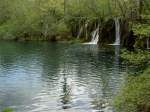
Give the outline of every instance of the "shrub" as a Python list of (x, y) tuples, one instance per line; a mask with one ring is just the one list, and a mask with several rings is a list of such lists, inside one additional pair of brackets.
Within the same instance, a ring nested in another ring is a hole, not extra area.
[(145, 70), (143, 74), (141, 74), (138, 76), (128, 76), (127, 84), (125, 86), (122, 90), (121, 92), (116, 98), (114, 102), (114, 106), (116, 107), (117, 112), (149, 112), (150, 110), (150, 68), (149, 68)]

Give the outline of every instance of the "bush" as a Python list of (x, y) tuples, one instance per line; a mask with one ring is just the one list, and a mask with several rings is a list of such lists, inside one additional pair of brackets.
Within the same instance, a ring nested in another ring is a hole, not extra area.
[(145, 70), (143, 74), (141, 74), (138, 76), (128, 76), (127, 84), (125, 86), (121, 92), (116, 98), (115, 103), (114, 101), (114, 105), (116, 108), (117, 112), (149, 112), (150, 110), (150, 68), (149, 68)]
[(147, 67), (150, 63), (150, 53), (148, 51), (144, 51), (139, 49), (135, 50), (134, 52), (130, 52), (126, 50), (122, 50), (122, 52), (121, 57), (126, 60), (126, 61), (128, 64), (129, 65), (140, 67)]

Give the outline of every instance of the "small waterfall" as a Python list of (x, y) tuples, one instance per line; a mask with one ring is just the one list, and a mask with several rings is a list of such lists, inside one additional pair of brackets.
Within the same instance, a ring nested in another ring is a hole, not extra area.
[(114, 44), (115, 45), (120, 45), (120, 23), (118, 18), (115, 18), (115, 22), (116, 32), (116, 40)]
[(115, 35), (116, 38), (115, 43), (109, 45), (120, 45), (120, 23), (118, 18), (116, 18), (114, 19), (115, 23), (115, 27), (116, 37)]
[(96, 30), (94, 30), (91, 34), (92, 38), (91, 42), (85, 43), (83, 44), (98, 44), (99, 38), (99, 25)]

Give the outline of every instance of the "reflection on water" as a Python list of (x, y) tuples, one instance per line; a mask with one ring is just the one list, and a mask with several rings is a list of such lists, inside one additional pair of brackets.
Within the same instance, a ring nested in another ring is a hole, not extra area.
[(17, 112), (112, 112), (111, 102), (113, 98), (117, 93), (124, 78), (123, 74), (125, 70), (125, 66), (120, 63), (119, 56), (119, 46), (109, 46), (109, 48), (100, 48), (95, 45), (78, 45), (46, 43), (26, 43), (4, 42), (0, 42), (1, 46), (0, 47), (0, 110), (8, 107), (12, 108)]

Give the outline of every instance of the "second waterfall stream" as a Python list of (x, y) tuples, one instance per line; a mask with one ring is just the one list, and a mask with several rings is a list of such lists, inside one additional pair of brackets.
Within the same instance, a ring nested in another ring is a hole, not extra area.
[(116, 39), (114, 45), (120, 45), (120, 23), (118, 18), (113, 19), (115, 20), (115, 24), (116, 34)]
[(112, 44), (108, 44), (110, 45), (114, 45), (115, 46), (120, 45), (120, 36), (121, 38), (120, 33), (120, 23), (118, 18), (116, 18), (114, 19), (115, 23), (115, 42)]
[(115, 25), (115, 42), (112, 44), (108, 44), (111, 45), (120, 45), (120, 33), (121, 35), (120, 30), (120, 22), (118, 18), (116, 18), (114, 19)]

